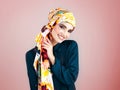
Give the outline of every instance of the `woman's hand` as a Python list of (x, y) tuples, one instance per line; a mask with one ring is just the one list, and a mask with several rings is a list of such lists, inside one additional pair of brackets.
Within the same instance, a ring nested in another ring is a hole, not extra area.
[(47, 50), (47, 54), (49, 58), (52, 65), (54, 65), (55, 61), (55, 58), (53, 54), (53, 45), (49, 39), (47, 38), (46, 38), (43, 40), (42, 47), (43, 48)]

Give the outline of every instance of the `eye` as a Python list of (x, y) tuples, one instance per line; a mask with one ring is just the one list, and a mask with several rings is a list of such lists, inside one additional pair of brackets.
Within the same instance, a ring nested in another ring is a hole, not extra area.
[(59, 26), (61, 29), (65, 29), (67, 27), (65, 25), (61, 24), (59, 24)]
[(70, 33), (72, 33), (74, 31), (70, 29), (70, 30), (67, 31)]

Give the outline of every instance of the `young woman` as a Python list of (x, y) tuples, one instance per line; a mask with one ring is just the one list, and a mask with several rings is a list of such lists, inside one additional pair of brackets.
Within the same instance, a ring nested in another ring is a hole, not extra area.
[(78, 59), (79, 61), (78, 52), (78, 46), (76, 42), (76, 41), (71, 40), (67, 40), (72, 32), (74, 31), (75, 25), (75, 19), (73, 15), (70, 11), (64, 9), (58, 8), (57, 9), (50, 11), (49, 16), (48, 14), (49, 23), (46, 25), (41, 29), (41, 33), (36, 37), (36, 41), (37, 43), (36, 47), (30, 50), (26, 53), (26, 61), (28, 74), (30, 85), (31, 90), (76, 90), (75, 86), (75, 82), (77, 78), (79, 70), (79, 64)]

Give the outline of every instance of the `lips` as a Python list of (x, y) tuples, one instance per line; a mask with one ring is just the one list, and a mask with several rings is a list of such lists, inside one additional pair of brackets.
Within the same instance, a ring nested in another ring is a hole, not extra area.
[(58, 33), (58, 38), (63, 41), (65, 38), (63, 35), (59, 35)]

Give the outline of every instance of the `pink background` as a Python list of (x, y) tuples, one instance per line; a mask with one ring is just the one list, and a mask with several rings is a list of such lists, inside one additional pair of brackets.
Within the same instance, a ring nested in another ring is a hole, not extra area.
[(73, 12), (77, 20), (77, 26), (75, 30), (71, 35), (70, 39), (73, 39), (77, 41), (79, 45), (80, 59), (79, 64), (80, 62), (80, 71), (79, 76), (76, 82), (76, 84), (77, 90), (120, 90), (120, 9), (120, 1), (118, 0), (63, 0), (4, 0), (0, 1), (0, 90), (29, 90), (29, 85), (26, 68), (25, 57), (25, 52), (30, 49), (35, 45), (34, 39), (36, 34), (39, 33), (40, 29), (43, 25), (47, 24), (48, 21), (47, 18), (48, 11), (52, 8), (62, 7), (70, 10)]

